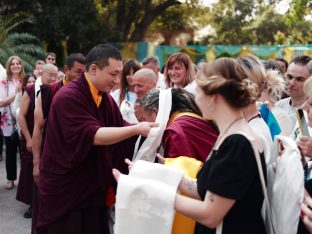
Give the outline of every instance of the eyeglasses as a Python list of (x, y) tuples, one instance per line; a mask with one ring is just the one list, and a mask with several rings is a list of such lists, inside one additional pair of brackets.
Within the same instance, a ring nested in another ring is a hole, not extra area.
[(51, 57), (47, 57), (47, 60), (50, 60), (55, 61), (55, 58)]

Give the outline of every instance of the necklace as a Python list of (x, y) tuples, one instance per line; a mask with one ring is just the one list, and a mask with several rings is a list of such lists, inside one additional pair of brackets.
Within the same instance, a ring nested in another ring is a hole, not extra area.
[(257, 114), (253, 116), (247, 121), (248, 123), (253, 120), (257, 118), (261, 118), (261, 117), (260, 113), (257, 113)]
[(243, 119), (243, 117), (239, 117), (235, 119), (225, 128), (225, 130), (221, 133), (223, 134), (220, 134), (217, 140), (214, 145), (216, 146), (218, 142), (222, 139), (226, 132), (237, 122), (242, 119)]

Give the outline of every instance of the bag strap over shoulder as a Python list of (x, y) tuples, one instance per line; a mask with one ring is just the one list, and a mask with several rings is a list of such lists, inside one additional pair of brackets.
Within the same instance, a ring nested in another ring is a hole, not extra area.
[[(275, 230), (273, 224), (272, 216), (272, 212), (268, 196), (267, 188), (266, 186), (265, 179), (262, 167), (261, 159), (258, 148), (256, 142), (256, 137), (255, 139), (256, 134), (251, 130), (251, 133), (244, 132), (242, 131), (238, 133), (241, 134), (247, 138), (251, 144), (252, 148), (253, 148), (254, 154), (256, 161), (260, 179), (261, 184), (265, 202), (266, 206), (265, 209), (268, 220), (269, 230), (266, 231), (270, 232), (267, 234), (275, 234)], [(265, 220), (264, 220), (265, 222), (267, 221)]]
[(249, 139), (253, 149), (256, 161), (259, 174), (262, 188), (264, 196), (266, 207), (266, 212), (269, 224), (270, 232), (272, 234), (276, 233), (275, 232), (272, 219), (272, 212), (271, 207), (269, 202), (267, 188), (265, 183), (265, 179), (262, 167), (260, 155), (258, 150), (256, 146), (255, 145), (254, 140), (252, 140), (246, 136)]

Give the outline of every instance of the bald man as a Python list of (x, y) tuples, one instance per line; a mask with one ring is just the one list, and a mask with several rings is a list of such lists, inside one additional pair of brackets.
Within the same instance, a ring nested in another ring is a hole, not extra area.
[(140, 122), (144, 121), (142, 109), (140, 105), (140, 102), (143, 98), (146, 93), (150, 90), (156, 88), (157, 80), (157, 76), (154, 71), (149, 68), (143, 68), (139, 70), (133, 75), (133, 79), (134, 91), (137, 96), (137, 100), (135, 105), (134, 108), (134, 112), (136, 119)]
[(137, 95), (137, 99), (139, 103), (140, 102), (146, 93), (150, 90), (154, 88), (156, 88), (157, 78), (157, 77), (154, 71), (148, 68), (143, 68), (139, 70), (133, 75), (133, 79), (134, 91)]

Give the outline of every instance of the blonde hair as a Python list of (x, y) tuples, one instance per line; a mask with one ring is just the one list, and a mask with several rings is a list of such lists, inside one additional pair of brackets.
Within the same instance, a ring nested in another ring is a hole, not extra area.
[(284, 91), (286, 87), (286, 82), (283, 78), (281, 74), (278, 70), (267, 70), (266, 75), (267, 85), (267, 89), (266, 89), (269, 95), (271, 100), (275, 103), (277, 101), (281, 98)]
[(235, 59), (229, 58), (220, 58), (212, 62), (205, 64), (204, 68), (197, 73), (196, 80), (198, 85), (203, 91), (207, 95), (219, 94), (222, 95), (229, 105), (235, 108), (239, 108), (247, 106), (251, 103), (255, 102), (257, 98), (258, 91), (257, 87), (254, 83), (247, 79), (247, 76), (244, 71)]
[(21, 71), (19, 75), (20, 77), (20, 81), (22, 81), (22, 80), (25, 75), (24, 66), (20, 57), (18, 56), (12, 56), (7, 60), (6, 67), (7, 79), (11, 79), (12, 73), (11, 69), (10, 68), (10, 67), (12, 63), (13, 59), (15, 59), (19, 61), (21, 65)]
[(311, 100), (312, 102), (312, 76), (311, 76), (305, 81), (304, 86), (304, 92), (307, 96), (310, 102)]
[(164, 73), (166, 85), (169, 88), (174, 86), (173, 83), (172, 83), (168, 73), (168, 69), (173, 66), (176, 62), (182, 65), (186, 68), (186, 74), (184, 78), (182, 86), (184, 87), (190, 83), (195, 79), (195, 71), (194, 66), (191, 59), (190, 59), (189, 55), (186, 54), (181, 52), (176, 52), (169, 57), (166, 63)]
[(256, 56), (250, 54), (245, 56), (236, 58), (244, 70), (249, 80), (250, 80), (255, 83), (258, 87), (258, 98), (260, 97), (262, 93), (267, 87), (267, 82), (265, 69), (261, 62)]

